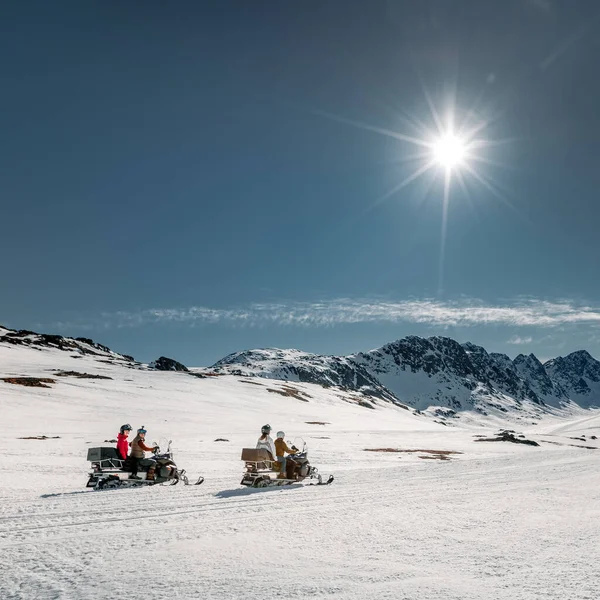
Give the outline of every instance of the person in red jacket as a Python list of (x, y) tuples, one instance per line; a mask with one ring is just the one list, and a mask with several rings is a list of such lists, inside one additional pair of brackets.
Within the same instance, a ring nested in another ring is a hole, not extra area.
[(129, 446), (128, 437), (129, 433), (132, 429), (131, 425), (127, 424), (121, 426), (120, 431), (117, 437), (117, 452), (122, 460), (126, 460), (128, 455), (128, 450)]

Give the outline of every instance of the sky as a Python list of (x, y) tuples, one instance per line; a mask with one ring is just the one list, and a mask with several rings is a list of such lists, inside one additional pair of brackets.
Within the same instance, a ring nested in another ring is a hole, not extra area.
[[(13, 328), (89, 337), (145, 362), (164, 354), (192, 366), (209, 365), (230, 352), (259, 347), (297, 348), (315, 353), (344, 354), (374, 348), (407, 335), (446, 335), (513, 356), (531, 351), (543, 360), (583, 348), (600, 358), (599, 202), (600, 6), (595, 0), (527, 0), (317, 1), (289, 2), (116, 0), (39, 2), (26, 0), (3, 3), (0, 9), (0, 66), (4, 86), (0, 95), (0, 323)], [(448, 131), (450, 120), (469, 148), (464, 162), (451, 171), (431, 162), (434, 141)]]

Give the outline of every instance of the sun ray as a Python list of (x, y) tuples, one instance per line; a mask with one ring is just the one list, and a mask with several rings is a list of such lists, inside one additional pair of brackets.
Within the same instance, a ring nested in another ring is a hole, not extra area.
[(458, 170), (455, 175), (458, 182), (465, 196), (468, 200), (470, 205), (472, 206), (471, 197), (471, 195), (466, 185), (466, 183), (462, 173)]
[(399, 184), (395, 186), (390, 190), (378, 198), (369, 206), (369, 211), (388, 199), (403, 188), (417, 179), (427, 172), (434, 166), (433, 162), (427, 163), (412, 173)]
[(507, 169), (514, 170), (518, 170), (516, 166), (505, 163), (485, 157), (474, 154), (468, 158), (469, 160), (476, 163), (486, 164), (487, 165)]
[(436, 126), (437, 130), (437, 134), (440, 135), (444, 133), (444, 127), (437, 111), (429, 93), (421, 81), (422, 90), (428, 106), (433, 120)]
[(417, 162), (417, 161), (421, 162), (425, 159), (431, 156), (431, 149), (426, 152), (420, 152), (411, 154), (390, 160), (389, 163), (392, 164), (404, 164), (412, 162)]
[(481, 184), (487, 189), (497, 198), (503, 202), (506, 206), (521, 216), (517, 208), (511, 203), (509, 199), (504, 196), (498, 189), (482, 175), (470, 166), (465, 164), (465, 167), (470, 174), (472, 176)]
[(444, 176), (444, 183), (442, 209), (442, 222), (441, 231), (440, 254), (439, 266), (438, 285), (438, 296), (443, 293), (444, 274), (445, 252), (447, 232), (447, 224), (451, 175), (451, 169), (446, 169)]
[(415, 137), (409, 136), (383, 128), (371, 125), (323, 111), (316, 110), (315, 113), (334, 121), (346, 124), (357, 128), (376, 133), (399, 140), (408, 142), (415, 145), (426, 147), (431, 147), (430, 143)]
[(468, 139), (472, 139), (480, 131), (486, 128), (489, 124), (489, 120), (481, 118), (478, 119), (479, 123), (484, 126), (481, 129), (477, 126), (472, 133), (469, 130), (465, 131), (470, 122), (479, 114), (479, 108), (485, 93), (486, 86), (485, 85), (480, 88), (480, 91), (477, 97), (473, 102), (467, 112), (463, 120), (459, 131), (459, 135)]

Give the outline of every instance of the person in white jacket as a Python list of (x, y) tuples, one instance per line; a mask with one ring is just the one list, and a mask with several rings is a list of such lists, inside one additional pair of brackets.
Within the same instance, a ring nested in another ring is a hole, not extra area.
[(270, 436), (271, 426), (267, 424), (261, 428), (261, 437), (258, 439), (256, 447), (258, 449), (264, 449), (268, 451), (271, 456), (271, 460), (275, 461), (276, 453), (275, 446), (273, 440)]

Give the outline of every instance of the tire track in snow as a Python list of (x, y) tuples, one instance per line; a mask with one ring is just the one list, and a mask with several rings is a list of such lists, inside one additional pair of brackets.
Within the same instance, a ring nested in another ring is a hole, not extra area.
[[(186, 503), (175, 507), (171, 504), (167, 508), (167, 514), (162, 508), (158, 510), (153, 504), (150, 508), (137, 506), (133, 511), (126, 511), (121, 507), (115, 507), (108, 513), (119, 513), (120, 517), (107, 519), (99, 518), (63, 523), (32, 524), (3, 530), (2, 534), (10, 533), (10, 537), (16, 534), (54, 530), (59, 532), (68, 528), (84, 528), (97, 525), (107, 525), (164, 519), (165, 515), (179, 517), (187, 515), (207, 515), (211, 513), (226, 513), (232, 510), (240, 512), (271, 510), (273, 501), (284, 505), (289, 502), (288, 493), (294, 490), (306, 494), (300, 499), (293, 495), (293, 504), (295, 512), (298, 507), (311, 507), (320, 503), (321, 492), (327, 491), (327, 501), (337, 503), (352, 502), (402, 500), (412, 500), (421, 494), (419, 487), (422, 481), (438, 478), (447, 474), (446, 469), (440, 469), (424, 477), (412, 477), (400, 482), (404, 487), (400, 495), (395, 487), (388, 491), (388, 478), (384, 476), (380, 477), (381, 483), (375, 487), (357, 490), (346, 484), (340, 491), (336, 491), (336, 487), (308, 491), (309, 486), (276, 490), (259, 490), (234, 499), (212, 500), (215, 495), (205, 496), (207, 501), (192, 505)], [(467, 495), (472, 496), (482, 492), (473, 490), (473, 486), (489, 481), (496, 486), (506, 487), (504, 481), (498, 479), (498, 471), (505, 471), (508, 479), (515, 467), (504, 466), (475, 473), (461, 472), (461, 478), (468, 475), (469, 485), (453, 489), (453, 495)], [(25, 540), (19, 540), (14, 542), (8, 541), (0, 545), (0, 548), (15, 544), (33, 543)], [(84, 514), (88, 515), (91, 509), (84, 509)], [(532, 470), (537, 469), (540, 465), (532, 465)], [(517, 483), (513, 482), (512, 488), (518, 487)], [(9, 536), (3, 535), (4, 540), (8, 540)], [(394, 484), (400, 483), (396, 477)], [(266, 499), (269, 503), (263, 506)], [(311, 497), (314, 491), (315, 497)]]
[[(237, 497), (220, 499), (210, 502), (220, 492), (195, 496), (200, 502), (191, 504), (189, 500), (174, 504), (171, 496), (158, 504), (154, 498), (146, 498), (149, 505), (141, 505), (127, 511), (128, 517), (121, 516), (110, 520), (117, 522), (136, 519), (150, 519), (164, 514), (166, 508), (171, 515), (181, 513), (185, 514), (213, 506), (218, 508), (230, 505), (238, 506), (242, 503), (272, 501), (293, 490), (306, 490), (311, 486), (292, 487), (275, 490), (256, 490)], [(63, 526), (83, 526), (107, 521), (107, 519), (98, 519), (60, 523), (39, 524), (39, 520), (53, 521), (58, 517), (89, 515), (91, 511), (100, 515), (123, 515), (125, 509), (121, 505), (115, 504), (115, 498), (112, 491), (105, 491), (112, 496), (104, 500), (101, 507), (95, 505), (87, 506), (75, 511), (67, 511), (42, 514), (38, 513), (30, 514), (6, 515), (1, 518), (9, 522), (8, 526), (0, 529), (0, 534), (39, 529), (59, 528)], [(513, 465), (497, 464), (483, 471), (479, 469), (477, 463), (472, 462), (465, 466), (476, 468), (465, 470), (470, 471), (469, 482), (474, 484), (494, 476), (501, 472), (510, 472), (517, 468)], [(365, 498), (375, 495), (374, 491), (353, 488), (353, 491), (338, 491), (341, 482), (337, 480), (333, 487), (328, 489), (333, 495), (329, 496), (332, 500), (341, 501), (351, 498)], [(409, 486), (416, 482), (438, 478), (445, 473), (448, 465), (444, 465), (443, 471), (438, 469), (428, 473), (415, 475), (407, 472), (404, 484)], [(23, 520), (32, 520), (37, 518), (38, 523), (16, 528), (12, 522), (16, 518)], [(540, 465), (537, 463), (530, 466), (532, 470), (538, 469)], [(346, 482), (343, 489), (352, 484), (352, 478)], [(96, 499), (96, 492), (88, 492), (91, 500), (92, 493)], [(82, 505), (82, 499), (78, 498), (77, 506)], [(245, 488), (239, 488), (242, 493)], [(394, 491), (391, 496), (397, 495)], [(381, 472), (387, 475), (386, 471)]]

